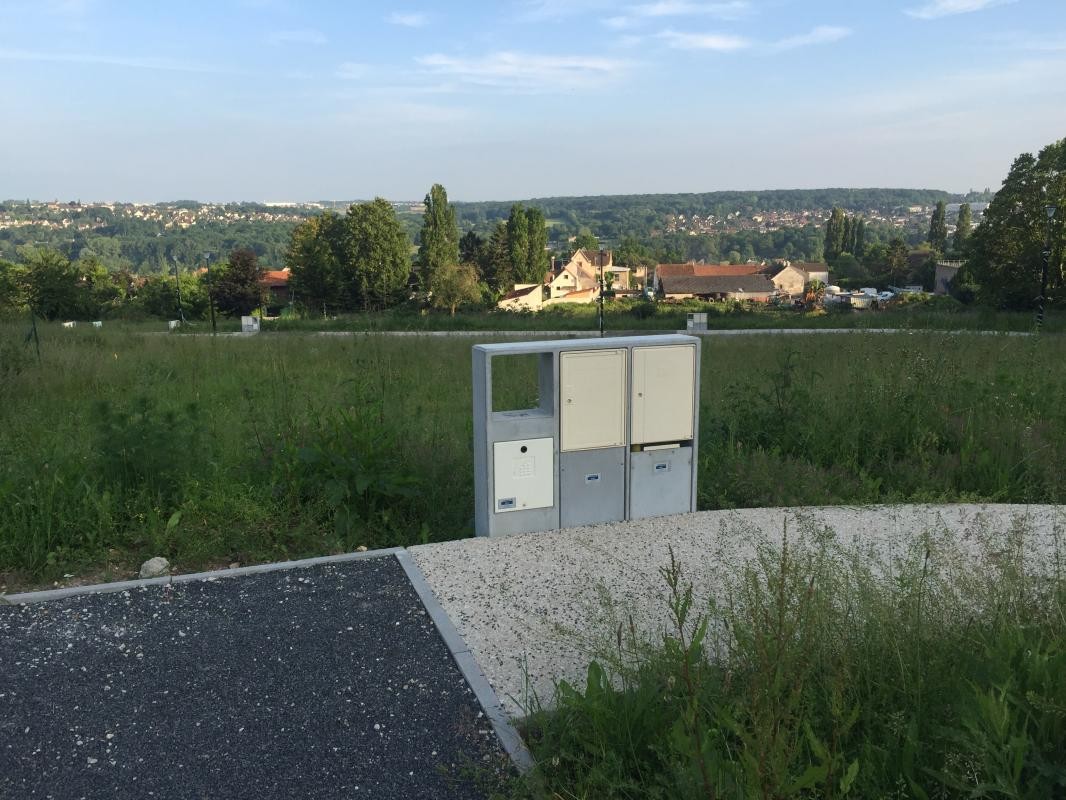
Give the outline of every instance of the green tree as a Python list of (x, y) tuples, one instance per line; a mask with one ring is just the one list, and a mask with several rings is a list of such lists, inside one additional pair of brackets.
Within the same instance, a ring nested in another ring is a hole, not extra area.
[(853, 253), (853, 223), (851, 217), (845, 216), (843, 223), (843, 229), (841, 251), (843, 253)]
[(909, 275), (908, 250), (906, 244), (902, 238), (896, 237), (890, 242), (886, 252), (885, 269), (887, 282), (894, 285), (899, 285), (905, 283)]
[(434, 274), (445, 266), (458, 264), (460, 258), (459, 239), (455, 210), (448, 202), (446, 190), (441, 184), (434, 184), (424, 199), (425, 209), (420, 237), (420, 245), (418, 254), (419, 272), (419, 281), (423, 291), (428, 292), (433, 290)]
[[(175, 277), (166, 275), (152, 275), (145, 280), (137, 288), (130, 300), (132, 307), (152, 316), (170, 320), (178, 318)], [(208, 297), (206, 283), (193, 274), (181, 273), (177, 279), (180, 283), (182, 310), (186, 318), (192, 320), (204, 319), (208, 312)]]
[(1063, 273), (1063, 217), (1066, 212), (1066, 138), (1045, 146), (1036, 157), (1026, 152), (1015, 159), (1002, 186), (992, 199), (981, 220), (969, 239), (966, 264), (959, 284), (977, 284), (979, 302), (1013, 308), (1031, 308), (1040, 291), (1044, 244), (1047, 229), (1046, 204), (1057, 205), (1059, 210), (1052, 224), (1048, 298), (1054, 300), (1061, 297), (1066, 284)]
[(548, 232), (543, 212), (539, 208), (531, 207), (526, 210), (526, 225), (528, 240), (528, 258), (522, 281), (528, 283), (541, 282), (548, 268), (548, 256), (547, 252)]
[(492, 289), (498, 293), (503, 293), (511, 290), (515, 283), (515, 274), (512, 268), (508, 238), (508, 222), (500, 221), (495, 227), (486, 247), (483, 275), (484, 279)]
[(957, 254), (963, 252), (967, 240), (970, 236), (972, 231), (972, 215), (969, 203), (962, 203), (959, 209), (956, 227), (953, 235), (952, 248)]
[(843, 252), (844, 244), (844, 230), (845, 218), (843, 210), (837, 207), (833, 207), (826, 226), (824, 245), (824, 256), (826, 261), (831, 263)]
[(861, 259), (865, 251), (865, 242), (866, 224), (864, 219), (860, 217), (856, 222), (854, 228), (854, 239), (851, 252), (857, 259)]
[(528, 218), (521, 204), (513, 204), (511, 209), (506, 228), (509, 260), (512, 274), (516, 282), (532, 282), (523, 280), (527, 273), (530, 260), (530, 241), (528, 225)]
[(946, 250), (947, 238), (946, 213), (944, 201), (938, 201), (931, 217), (929, 233), (928, 232), (927, 241), (937, 252), (942, 253)]
[(571, 254), (575, 253), (579, 250), (583, 249), (591, 253), (599, 252), (600, 247), (600, 243), (598, 238), (587, 228), (583, 227), (579, 231), (572, 245)]
[(346, 253), (348, 274), (354, 281), (356, 295), (365, 310), (385, 308), (404, 299), (411, 274), (410, 241), (391, 204), (380, 197), (371, 202), (351, 206), (346, 216)]
[(478, 303), (481, 299), (481, 292), (475, 268), (472, 264), (445, 264), (434, 275), (434, 288), (430, 303), (436, 308), (448, 308), (453, 316), (457, 306)]
[(323, 309), (338, 309), (345, 304), (345, 293), (341, 285), (341, 263), (345, 255), (345, 220), (333, 212), (328, 212), (312, 217), (301, 223), (293, 229), (285, 256), (285, 263), (290, 271), (290, 292), (295, 302), (305, 308), (316, 312)]
[(46, 319), (85, 319), (92, 315), (89, 307), (89, 294), (76, 267), (65, 257), (55, 250), (29, 247), (22, 251), (24, 262), (24, 290), (27, 303), (36, 315)]
[(462, 236), (459, 241), (459, 259), (460, 263), (472, 264), (476, 266), (480, 277), (486, 272), (485, 263), (487, 248), (485, 240), (472, 229)]
[(0, 260), (0, 314), (24, 311), (26, 307), (25, 278), (25, 268), (10, 262)]
[(212, 292), (216, 309), (227, 316), (239, 316), (248, 314), (260, 306), (264, 298), (264, 291), (260, 281), (262, 274), (256, 253), (249, 248), (242, 248), (231, 251), (227, 265), (212, 275), (213, 281)]

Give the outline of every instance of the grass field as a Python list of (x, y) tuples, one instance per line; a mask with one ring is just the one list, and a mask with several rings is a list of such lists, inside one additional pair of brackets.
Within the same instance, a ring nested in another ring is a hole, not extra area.
[[(142, 327), (41, 328), (41, 364), (23, 340), (24, 323), (0, 326), (0, 584), (10, 589), (78, 575), (100, 579), (124, 577), (148, 555), (165, 555), (181, 570), (464, 537), (472, 532), (472, 478), (469, 339), (263, 335), (250, 339), (146, 335)], [(913, 332), (899, 335), (722, 338), (705, 340), (703, 354), (699, 499), (701, 508), (799, 504), (974, 500), (1062, 502), (1066, 493), (1065, 340), (1057, 336), (1019, 338)]]
[[(1033, 331), (1033, 313), (1000, 311), (974, 307), (964, 307), (949, 298), (933, 298), (928, 302), (900, 303), (881, 310), (850, 310), (841, 312), (807, 311), (733, 302), (706, 303), (697, 301), (648, 303), (626, 299), (611, 300), (605, 304), (605, 328), (609, 331), (677, 331), (685, 328), (687, 314), (696, 311), (708, 313), (708, 326), (711, 330), (788, 328), (817, 329), (862, 328), (893, 328), (912, 330), (956, 330)], [(319, 316), (266, 320), (264, 331), (531, 331), (598, 330), (598, 310), (594, 304), (552, 306), (537, 313), (461, 311), (454, 315), (407, 306), (364, 314), (348, 314), (326, 319)], [(1066, 332), (1066, 314), (1049, 314), (1045, 323), (1046, 332)], [(220, 320), (220, 330), (239, 330), (238, 320)], [(210, 330), (210, 324), (200, 320), (187, 329), (198, 332)], [(166, 329), (163, 321), (156, 323), (156, 330)]]
[(551, 706), (534, 701), (524, 729), (538, 765), (526, 780), (528, 798), (701, 798), (708, 800), (839, 798), (1060, 798), (1066, 793), (1066, 680), (1066, 585), (1061, 547), (1042, 550), (1036, 567), (1030, 530), (968, 531), (965, 541), (943, 533), (914, 536), (889, 559), (850, 549), (830, 532), (790, 533), (786, 546), (761, 544), (757, 557), (725, 581), (718, 604), (693, 595), (681, 563), (664, 566), (662, 592), (671, 623), (662, 639), (649, 643), (623, 625), (604, 633), (610, 644), (579, 685), (559, 684)]

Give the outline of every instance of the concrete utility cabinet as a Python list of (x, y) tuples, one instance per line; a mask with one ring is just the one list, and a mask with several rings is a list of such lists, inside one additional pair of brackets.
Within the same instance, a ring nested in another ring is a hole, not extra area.
[[(699, 338), (682, 335), (666, 335), (481, 345), (473, 346), (473, 390), (475, 489), (475, 529), (478, 536), (504, 535), (694, 511), (696, 506), (696, 451), (698, 434)], [(521, 355), (536, 362), (538, 400), (533, 408), (493, 410), (493, 361)]]

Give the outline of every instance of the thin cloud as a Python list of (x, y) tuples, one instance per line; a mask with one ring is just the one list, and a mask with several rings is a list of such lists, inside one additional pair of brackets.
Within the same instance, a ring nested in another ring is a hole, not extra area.
[(406, 27), (415, 28), (424, 27), (428, 22), (428, 16), (420, 12), (395, 12), (386, 17), (385, 21), (391, 24)]
[(149, 70), (219, 74), (235, 72), (205, 63), (183, 62), (162, 58), (146, 58), (88, 54), (84, 53), (54, 53), (0, 48), (0, 60), (23, 62), (60, 63), (109, 66)]
[(328, 40), (324, 33), (320, 31), (312, 29), (301, 29), (299, 30), (291, 30), (277, 31), (270, 33), (267, 37), (267, 42), (272, 45), (293, 44), (301, 44), (318, 45), (325, 44)]
[(746, 0), (731, 0), (726, 2), (703, 3), (686, 0), (658, 0), (658, 2), (641, 4), (627, 7), (624, 14), (613, 16), (603, 20), (606, 26), (615, 29), (623, 29), (633, 27), (646, 20), (682, 16), (708, 16), (723, 20), (737, 20), (749, 15), (751, 11), (751, 4)]
[(836, 26), (818, 26), (806, 33), (783, 38), (774, 42), (764, 43), (731, 34), (714, 32), (706, 33), (690, 33), (667, 30), (658, 34), (658, 38), (665, 40), (671, 48), (690, 50), (702, 50), (727, 53), (754, 48), (764, 48), (771, 52), (785, 51), (807, 46), (830, 43), (846, 38), (852, 34), (852, 29)]
[(611, 6), (610, 0), (526, 0), (522, 4), (523, 10), (518, 17), (519, 21), (528, 22), (537, 22), (557, 20), (575, 16), (594, 11), (605, 10)]
[(806, 46), (836, 42), (848, 37), (854, 32), (850, 29), (845, 27), (831, 26), (817, 26), (807, 33), (781, 39), (770, 46), (775, 50), (788, 50)]
[(628, 65), (622, 61), (599, 57), (573, 56), (551, 56), (504, 51), (492, 53), (480, 58), (458, 58), (441, 54), (434, 54), (416, 59), (417, 63), (434, 73), (451, 76), (466, 83), (483, 86), (530, 91), (547, 91), (584, 88), (600, 85), (621, 74)]
[(752, 46), (752, 41), (743, 37), (730, 34), (714, 33), (684, 33), (671, 30), (666, 30), (657, 35), (673, 48), (691, 50), (707, 50), (717, 52), (733, 52), (746, 49)]
[(658, 2), (636, 5), (629, 8), (628, 13), (633, 16), (653, 18), (671, 16), (690, 16), (703, 15), (716, 17), (722, 19), (736, 19), (748, 15), (751, 10), (751, 4), (745, 0), (732, 0), (728, 2), (705, 3), (691, 2), (684, 0), (659, 0)]
[(912, 9), (906, 9), (904, 13), (912, 17), (925, 20), (929, 20), (966, 13), (974, 12), (1000, 5), (1014, 2), (1017, 0), (932, 0), (923, 6)]

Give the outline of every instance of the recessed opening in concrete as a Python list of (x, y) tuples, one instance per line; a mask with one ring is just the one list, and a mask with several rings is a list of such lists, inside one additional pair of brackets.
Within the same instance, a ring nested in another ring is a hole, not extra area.
[(499, 412), (537, 409), (541, 406), (540, 387), (540, 364), (541, 354), (520, 354), (516, 355), (496, 356), (492, 358), (492, 411)]

